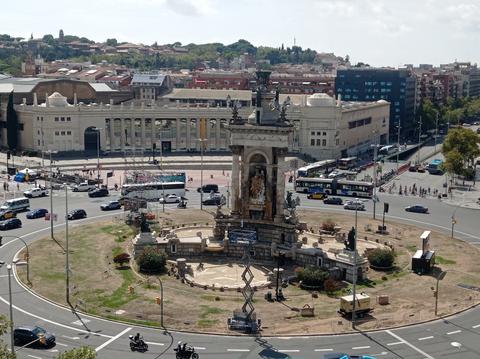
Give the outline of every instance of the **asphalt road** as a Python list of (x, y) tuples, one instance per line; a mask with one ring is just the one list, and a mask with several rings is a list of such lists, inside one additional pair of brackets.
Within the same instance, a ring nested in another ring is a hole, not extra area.
[[(240, 359), (255, 358), (283, 359), (292, 358), (322, 358), (325, 353), (336, 351), (358, 354), (372, 354), (382, 358), (453, 358), (472, 359), (480, 357), (480, 309), (474, 309), (447, 319), (400, 329), (347, 335), (290, 337), (233, 337), (170, 332), (166, 333), (159, 329), (141, 328), (131, 325), (111, 322), (81, 314), (76, 314), (69, 310), (52, 304), (28, 292), (12, 278), (14, 313), (15, 325), (39, 324), (57, 335), (57, 346), (46, 350), (27, 348), (17, 351), (18, 358), (55, 358), (59, 352), (85, 345), (95, 348), (99, 358), (174, 358), (173, 349), (178, 341), (185, 341), (195, 346), (202, 358), (236, 358)], [(390, 202), (390, 210), (387, 218), (450, 233), (450, 219), (454, 210), (458, 222), (455, 228), (455, 236), (480, 245), (478, 217), (480, 212), (446, 205), (437, 200), (381, 195), (380, 200)], [(101, 218), (100, 216), (122, 215), (123, 211), (101, 212), (98, 205), (106, 199), (89, 199), (85, 193), (69, 195), (69, 208), (84, 208), (88, 214), (87, 220), (69, 222), (72, 227)], [(20, 229), (3, 232), (3, 236), (18, 235), (28, 242), (49, 234), (48, 222), (42, 219), (30, 220), (25, 219), (25, 214), (19, 214), (24, 226)], [(4, 244), (0, 249), (0, 260), (10, 262), (23, 245), (20, 241), (4, 236)], [(150, 345), (150, 350), (145, 353), (132, 353), (128, 346), (128, 336), (139, 331)], [(8, 316), (8, 290), (7, 271), (4, 265), (0, 270), (0, 312)], [(61, 193), (54, 193), (54, 205), (59, 218), (55, 228), (63, 229), (63, 214), (65, 210), (65, 196)], [(300, 194), (302, 207), (312, 209), (324, 208), (333, 211), (348, 212), (336, 206), (326, 206), (320, 201), (308, 200)], [(428, 206), (431, 214), (424, 215), (404, 212), (404, 206), (419, 202)], [(31, 200), (32, 208), (49, 207), (49, 198)], [(186, 196), (190, 198), (189, 206), (199, 206), (198, 193), (191, 192)], [(367, 211), (359, 214), (372, 216), (372, 201), (367, 201)], [(381, 217), (382, 203), (377, 205), (377, 217)], [(9, 336), (4, 336), (5, 343), (9, 343)], [(166, 205), (173, 209), (176, 205)]]

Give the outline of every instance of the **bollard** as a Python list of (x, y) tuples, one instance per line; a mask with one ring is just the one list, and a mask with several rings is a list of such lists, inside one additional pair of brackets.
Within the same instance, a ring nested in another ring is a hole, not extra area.
[(155, 300), (156, 304), (159, 305), (161, 304), (161, 298), (160, 297), (156, 297)]
[(134, 294), (134, 287), (133, 286), (129, 286), (128, 288), (129, 292), (129, 294)]

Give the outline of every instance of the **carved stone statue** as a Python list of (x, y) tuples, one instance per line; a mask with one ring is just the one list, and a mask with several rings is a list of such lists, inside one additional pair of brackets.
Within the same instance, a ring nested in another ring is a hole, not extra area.
[(348, 234), (347, 238), (348, 239), (344, 241), (345, 249), (349, 250), (350, 251), (354, 251), (356, 246), (355, 240), (355, 229), (356, 228), (352, 227)]
[(250, 198), (251, 202), (258, 204), (263, 204), (265, 201), (265, 177), (263, 171), (261, 171), (257, 169), (255, 175), (251, 178), (250, 187)]
[(145, 213), (142, 213), (140, 219), (140, 231), (143, 233), (150, 233), (151, 231), (151, 230), (148, 223), (146, 219), (146, 217)]
[(238, 110), (238, 102), (236, 101), (233, 102), (232, 113), (232, 123), (235, 125), (240, 125), (244, 124), (244, 121), (240, 115), (239, 117)]

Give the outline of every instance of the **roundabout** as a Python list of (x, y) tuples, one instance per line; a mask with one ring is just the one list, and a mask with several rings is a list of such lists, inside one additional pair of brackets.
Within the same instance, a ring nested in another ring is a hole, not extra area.
[[(13, 287), (14, 323), (25, 324), (35, 323), (54, 331), (57, 336), (57, 346), (49, 351), (41, 351), (30, 349), (23, 349), (16, 353), (21, 358), (54, 358), (61, 352), (70, 348), (86, 345), (96, 348), (99, 358), (107, 358), (158, 357), (173, 358), (173, 346), (179, 340), (186, 341), (198, 348), (201, 357), (226, 358), (318, 358), (331, 351), (339, 351), (357, 353), (368, 353), (387, 358), (478, 358), (478, 340), (480, 324), (480, 314), (476, 308), (443, 320), (397, 329), (383, 330), (366, 333), (360, 331), (355, 334), (313, 337), (309, 334), (305, 336), (271, 337), (267, 336), (255, 337), (230, 337), (193, 334), (169, 331), (166, 335), (162, 330), (136, 327), (132, 322), (125, 324), (107, 321), (58, 306), (35, 295), (13, 281)], [(28, 244), (34, 240), (48, 235), (48, 227), (40, 221), (24, 221), (24, 228), (12, 231), (13, 234), (22, 236)], [(83, 222), (71, 223), (75, 227), (107, 217), (95, 218), (100, 215), (99, 201), (90, 200), (86, 197), (72, 199), (73, 205), (87, 210), (89, 218)], [(145, 354), (129, 353), (128, 342), (128, 333), (141, 331), (151, 349)], [(4, 240), (0, 248), (1, 260), (10, 262), (23, 246), (18, 240)], [(8, 298), (6, 270), (4, 266), (0, 270), (1, 289), (0, 298), (0, 307), (3, 314), (8, 312)], [(464, 221), (459, 223), (458, 230), (468, 239), (475, 241), (475, 235), (468, 233), (468, 220), (476, 218), (478, 212), (461, 210)], [(410, 217), (392, 209), (391, 214), (398, 221), (417, 224), (418, 217)], [(441, 217), (428, 216), (422, 225), (435, 228), (443, 225)], [(56, 207), (61, 214), (64, 199), (54, 197)], [(395, 208), (396, 198), (385, 197), (388, 202)], [(41, 207), (42, 199), (35, 199), (31, 203)], [(55, 231), (61, 231), (63, 226), (61, 222), (56, 225)], [(192, 206), (199, 202), (197, 198), (192, 198)], [(371, 202), (367, 207), (368, 215), (371, 215)], [(430, 208), (435, 208), (433, 203), (429, 203)], [(113, 215), (122, 217), (119, 213)], [(454, 346), (450, 343), (459, 343)]]

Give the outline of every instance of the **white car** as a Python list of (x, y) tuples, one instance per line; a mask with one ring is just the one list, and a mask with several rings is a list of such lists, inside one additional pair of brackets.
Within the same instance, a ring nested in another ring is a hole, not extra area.
[(359, 201), (347, 201), (344, 205), (344, 209), (352, 210), (356, 210), (361, 211), (365, 210), (365, 206), (363, 202)]
[(46, 188), (42, 187), (35, 187), (28, 190), (24, 191), (24, 196), (28, 198), (32, 198), (48, 196), (49, 192)]
[(86, 182), (84, 182), (77, 185), (73, 186), (72, 190), (75, 192), (87, 192), (91, 190), (96, 188), (96, 186), (95, 185), (91, 185)]
[(171, 195), (168, 195), (164, 198), (160, 198), (159, 201), (159, 203), (179, 203), (181, 199), (180, 197), (174, 194), (169, 194)]

